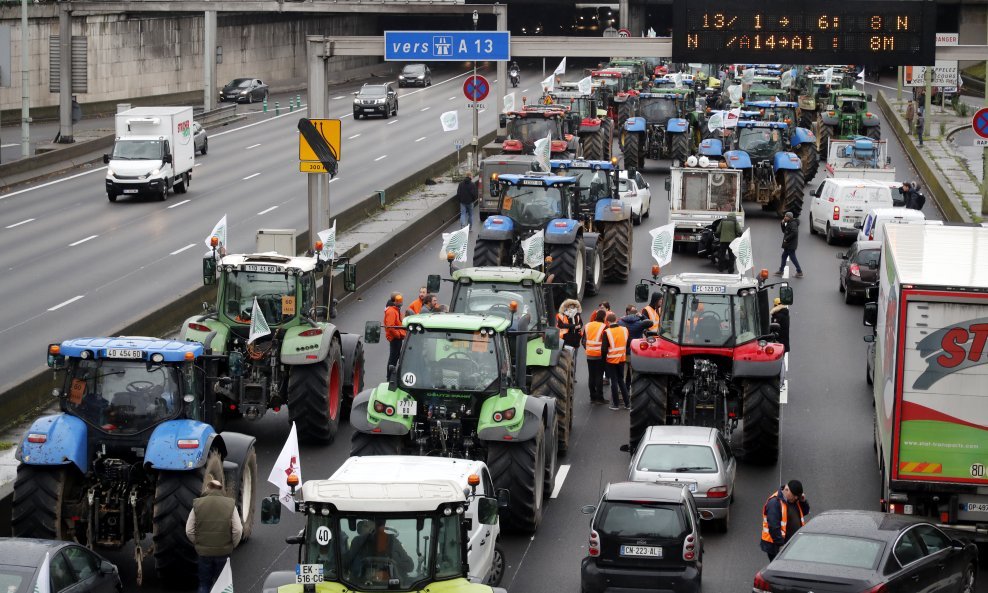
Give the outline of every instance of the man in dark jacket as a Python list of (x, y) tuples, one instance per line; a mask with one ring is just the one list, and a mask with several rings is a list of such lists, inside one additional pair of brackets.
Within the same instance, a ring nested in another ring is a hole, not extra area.
[(922, 208), (925, 203), (925, 197), (919, 192), (918, 183), (903, 182), (902, 186), (899, 190), (903, 197), (905, 207), (909, 209), (922, 210)]
[(786, 265), (787, 259), (791, 259), (797, 270), (795, 278), (802, 278), (803, 274), (800, 265), (796, 256), (796, 250), (798, 246), (798, 220), (795, 219), (792, 212), (786, 212), (781, 223), (781, 228), (783, 236), (782, 245), (782, 253), (780, 267), (775, 273), (776, 276), (781, 276)]
[(770, 312), (772, 323), (778, 324), (779, 328), (778, 336), (779, 340), (783, 345), (786, 353), (791, 351), (789, 336), (790, 320), (790, 312), (788, 307), (782, 304), (780, 298), (775, 298), (773, 307)]
[(805, 517), (810, 513), (810, 507), (803, 490), (803, 486), (799, 480), (791, 480), (770, 496), (763, 507), (763, 518), (761, 538), (761, 549), (767, 553), (770, 561), (774, 560), (781, 547), (790, 540), (805, 523)]
[(719, 254), (718, 265), (719, 271), (723, 273), (728, 273), (732, 271), (733, 265), (733, 261), (732, 252), (730, 248), (730, 243), (738, 237), (740, 237), (743, 231), (735, 213), (731, 211), (719, 226), (719, 240), (721, 253)]
[(473, 216), (473, 204), (478, 200), (477, 185), (473, 182), (472, 173), (468, 171), (460, 183), (458, 187), (456, 196), (460, 205), (460, 229), (471, 224)]
[(186, 523), (186, 534), (198, 554), (198, 570), (199, 584), (197, 593), (209, 593), (213, 585), (225, 566), (233, 550), (241, 540), (243, 529), (242, 522), (233, 499), (224, 494), (222, 482), (212, 479), (207, 484), (203, 495), (195, 500)]

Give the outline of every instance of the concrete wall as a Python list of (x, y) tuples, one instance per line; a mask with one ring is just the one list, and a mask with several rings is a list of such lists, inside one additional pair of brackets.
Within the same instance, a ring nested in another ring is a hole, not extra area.
[[(963, 45), (986, 45), (988, 37), (988, 5), (965, 5), (961, 7), (959, 34), (959, 43)], [(962, 69), (974, 63), (969, 61), (960, 61), (959, 65)]]
[[(199, 15), (165, 16), (101, 15), (73, 18), (73, 35), (88, 36), (88, 93), (77, 95), (80, 103), (124, 99), (203, 90), (203, 17)], [(373, 15), (221, 15), (218, 20), (217, 40), (222, 49), (222, 63), (217, 65), (217, 82), (221, 85), (236, 77), (256, 77), (269, 84), (304, 83), (306, 77), (305, 36), (313, 34), (344, 35), (370, 35), (376, 32), (377, 17)], [(30, 94), (32, 107), (58, 105), (58, 94), (49, 92), (49, 36), (58, 34), (58, 15), (43, 5), (31, 13), (27, 44), (30, 62)], [(0, 89), (0, 109), (19, 108), (21, 101), (21, 31), (16, 11), (6, 7), (0, 13), (0, 25), (11, 26), (11, 45), (12, 87)], [(344, 73), (380, 62), (379, 58), (341, 57), (331, 61), (331, 80), (347, 78)]]

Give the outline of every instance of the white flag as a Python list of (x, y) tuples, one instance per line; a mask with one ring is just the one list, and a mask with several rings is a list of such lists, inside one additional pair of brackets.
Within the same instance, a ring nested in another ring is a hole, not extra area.
[(750, 84), (754, 82), (755, 70), (754, 68), (747, 68), (743, 71), (742, 78), (742, 82), (746, 84)]
[(211, 232), (205, 239), (206, 246), (210, 248), (212, 247), (211, 242), (212, 237), (216, 236), (218, 240), (217, 251), (220, 252), (224, 252), (227, 245), (228, 232), (227, 225), (227, 215), (225, 214), (216, 224)]
[(736, 128), (739, 119), (741, 114), (741, 108), (737, 107), (728, 111), (725, 117), (725, 128)]
[(516, 94), (513, 92), (504, 96), (503, 101), (503, 112), (506, 113), (516, 111)]
[(288, 476), (294, 474), (298, 479), (299, 487), (302, 483), (302, 477), (296, 427), (293, 422), (289, 435), (269, 475), (268, 482), (276, 486), (279, 490), (279, 497), (283, 505), (287, 507), (291, 512), (295, 511), (294, 501), (291, 496), (291, 491), (286, 482)]
[(710, 117), (707, 125), (709, 131), (713, 132), (718, 129), (725, 127), (725, 112), (721, 111), (715, 111)]
[(674, 237), (675, 223), (670, 223), (651, 230), (649, 232), (652, 238), (651, 247), (651, 253), (656, 262), (660, 266), (664, 266), (671, 262), (674, 242)]
[(257, 339), (271, 334), (269, 326), (265, 319), (255, 296), (252, 308), (251, 317), (251, 322), (249, 331), (248, 344), (252, 343)]
[(833, 66), (823, 71), (823, 82), (826, 84), (832, 84), (834, 71)]
[(319, 255), (319, 259), (323, 261), (332, 261), (335, 257), (336, 231), (336, 220), (334, 219), (332, 227), (330, 229), (321, 231), (317, 234), (323, 244), (323, 248)]
[(566, 68), (566, 57), (563, 57), (561, 61), (552, 74), (561, 76), (565, 74)]
[(742, 87), (739, 85), (730, 85), (727, 89), (729, 98), (732, 103), (736, 103), (740, 101), (742, 94)]
[(533, 154), (541, 167), (541, 171), (550, 171), (551, 141), (551, 133), (543, 139), (536, 140), (534, 144), (534, 150)]
[(51, 593), (50, 576), (50, 555), (47, 551), (45, 557), (39, 571), (38, 577), (35, 584), (34, 593)]
[(683, 76), (681, 72), (677, 72), (672, 75), (672, 79), (674, 83), (675, 88), (681, 88)]
[(753, 257), (750, 232), (750, 228), (745, 230), (741, 236), (733, 240), (729, 245), (736, 258), (736, 263), (739, 273), (742, 274), (748, 270), (753, 268)]
[(467, 261), (467, 254), (469, 242), (469, 236), (470, 224), (463, 228), (452, 233), (442, 233), (443, 241), (440, 254), (440, 259), (447, 262), (447, 256), (449, 252), (455, 253), (454, 261), (461, 262)]
[(548, 93), (554, 91), (554, 74), (544, 79), (541, 84), (542, 85), (543, 93)]
[(655, 32), (654, 28), (650, 27), (648, 31), (647, 37), (650, 38), (655, 38), (657, 35), (656, 30)]
[(544, 231), (540, 230), (528, 239), (522, 241), (521, 245), (524, 255), (524, 264), (532, 268), (537, 268), (543, 266), (545, 261), (544, 248)]
[(794, 81), (793, 70), (788, 70), (783, 72), (780, 78), (780, 88), (787, 89), (792, 87)]
[(444, 112), (440, 117), (442, 127), (444, 132), (454, 131), (458, 129), (458, 111), (452, 111)]
[(230, 558), (228, 557), (225, 565), (210, 591), (210, 593), (233, 593), (232, 571)]
[(581, 95), (590, 95), (592, 92), (592, 77), (589, 76), (582, 79), (578, 82), (578, 90)]
[(857, 82), (863, 83), (864, 85), (866, 76), (865, 75), (865, 69), (863, 66), (862, 69), (860, 73), (858, 74), (857, 78)]

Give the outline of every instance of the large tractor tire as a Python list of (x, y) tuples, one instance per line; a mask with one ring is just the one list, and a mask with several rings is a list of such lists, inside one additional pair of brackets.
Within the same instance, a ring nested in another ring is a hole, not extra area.
[(819, 154), (815, 145), (808, 142), (800, 145), (796, 151), (801, 160), (803, 176), (805, 182), (809, 182), (816, 176), (819, 166)]
[(402, 453), (402, 437), (394, 435), (376, 435), (356, 431), (352, 434), (351, 441), (351, 449), (350, 456), (366, 456), (399, 455)]
[(806, 111), (800, 110), (799, 121), (798, 127), (801, 127), (809, 130), (813, 130), (817, 119), (817, 111)]
[(782, 189), (782, 199), (779, 205), (779, 212), (780, 216), (788, 211), (793, 213), (794, 218), (799, 218), (803, 204), (803, 194), (805, 186), (805, 182), (802, 170), (784, 170), (781, 175)]
[(614, 126), (613, 121), (609, 118), (603, 117), (601, 126), (602, 142), (604, 148), (603, 153), (603, 160), (610, 160), (613, 153), (613, 130)]
[(288, 387), (288, 402), (290, 420), (296, 424), (299, 439), (304, 442), (329, 444), (333, 442), (339, 429), (343, 404), (343, 367), (339, 342), (334, 340), (327, 356), (323, 361), (314, 364), (293, 366), (290, 372)]
[(881, 130), (879, 126), (873, 126), (865, 129), (865, 135), (869, 138), (875, 140), (881, 140)]
[(677, 133), (672, 136), (670, 144), (670, 157), (675, 165), (683, 165), (689, 155), (690, 149), (690, 141), (688, 133)]
[(585, 296), (595, 296), (599, 293), (603, 280), (603, 263), (600, 252), (595, 247), (591, 252), (590, 258), (592, 257), (591, 263), (588, 269), (587, 280), (587, 284), (585, 292)]
[(70, 511), (66, 507), (82, 502), (84, 494), (81, 473), (73, 466), (35, 466), (20, 464), (17, 469), (13, 497), (11, 522), (12, 536), (17, 537), (57, 540), (72, 540), (74, 535), (80, 542), (85, 542), (85, 533), (74, 534), (69, 522)]
[(668, 404), (669, 378), (663, 375), (633, 373), (630, 394), (631, 401), (629, 442), (631, 453), (635, 451), (649, 426), (666, 424), (666, 420)]
[(195, 500), (204, 491), (206, 482), (212, 479), (223, 481), (223, 463), (219, 452), (214, 450), (209, 453), (205, 464), (200, 468), (190, 471), (163, 471), (158, 474), (154, 498), (152, 540), (157, 578), (174, 583), (188, 580), (188, 576), (196, 574), (197, 556), (195, 549), (186, 536), (185, 526)]
[(237, 478), (238, 483), (226, 483), (227, 494), (237, 502), (237, 506), (243, 526), (242, 541), (248, 540), (251, 535), (255, 520), (255, 514), (257, 491), (257, 458), (255, 449), (252, 445), (246, 457), (242, 467), (238, 468)]
[(569, 447), (573, 421), (574, 391), (573, 379), (574, 375), (574, 352), (568, 348), (563, 347), (556, 365), (547, 367), (538, 367), (533, 370), (532, 375), (531, 395), (552, 397), (556, 402), (556, 409), (558, 452), (560, 456), (565, 455)]
[(643, 159), (640, 144), (641, 144), (642, 134), (636, 133), (626, 133), (624, 136), (624, 142), (622, 148), (624, 156), (624, 168), (628, 170), (640, 170)]
[(598, 251), (603, 253), (603, 270), (605, 282), (627, 282), (631, 271), (631, 253), (633, 242), (633, 227), (631, 219), (623, 221), (598, 224), (599, 233), (598, 246)]
[(780, 383), (778, 377), (766, 380), (746, 380), (743, 384), (743, 435), (742, 448), (744, 452), (744, 461), (752, 463), (769, 465), (777, 462), (779, 450)]
[(487, 462), (495, 488), (509, 489), (511, 503), (509, 508), (502, 511), (501, 518), (502, 526), (510, 530), (531, 533), (535, 532), (541, 522), (543, 513), (545, 478), (545, 427), (540, 424), (534, 437), (526, 441), (516, 442), (489, 442)]
[(634, 116), (635, 106), (631, 101), (627, 101), (620, 104), (618, 110), (618, 120), (617, 124), (619, 129), (624, 129), (624, 125), (628, 118)]
[(582, 148), (583, 158), (590, 160), (602, 160), (604, 151), (602, 129), (597, 129), (599, 130), (582, 138)]
[(585, 292), (586, 277), (585, 256), (582, 236), (578, 235), (576, 239), (572, 244), (552, 244), (546, 245), (548, 254), (552, 259), (548, 267), (550, 273), (555, 275), (554, 282), (575, 282), (577, 294), (571, 297), (581, 302)]
[(510, 255), (508, 252), (509, 247), (507, 241), (495, 241), (478, 239), (475, 244), (472, 265), (476, 267), (497, 266), (501, 266), (510, 265)]
[(826, 162), (828, 157), (829, 145), (829, 141), (834, 135), (834, 127), (829, 125), (821, 125), (819, 136), (819, 159)]
[[(343, 365), (350, 370), (344, 378), (344, 386), (343, 403), (341, 413), (342, 420), (348, 421), (353, 401), (359, 393), (364, 390), (365, 368), (365, 359), (362, 340), (358, 338), (356, 342), (351, 355), (353, 359), (352, 363)], [(347, 339), (346, 334), (343, 339)]]

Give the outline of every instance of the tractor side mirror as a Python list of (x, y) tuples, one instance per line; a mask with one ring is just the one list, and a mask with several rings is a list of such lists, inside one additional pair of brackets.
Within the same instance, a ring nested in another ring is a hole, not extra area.
[(276, 524), (280, 523), (281, 509), (282, 504), (277, 495), (273, 494), (262, 499), (261, 508), (261, 518), (262, 524)]
[(484, 525), (493, 525), (497, 523), (499, 502), (496, 498), (488, 497), (481, 497), (478, 501), (478, 514), (479, 522)]
[(511, 498), (509, 490), (505, 488), (501, 488), (496, 490), (496, 499), (498, 503), (499, 508), (505, 509), (510, 507), (510, 500)]
[(498, 182), (496, 178), (492, 175), (490, 182), (489, 192), (491, 196), (496, 198), (500, 196), (500, 187)]
[(356, 265), (351, 263), (348, 263), (343, 265), (343, 283), (345, 292), (350, 293), (355, 292), (357, 288)]
[(648, 284), (641, 283), (635, 286), (635, 290), (634, 297), (636, 302), (639, 303), (647, 302), (649, 297), (649, 288)]
[(111, 159), (109, 154), (104, 154), (103, 156), (103, 160), (104, 164), (108, 164), (109, 163)]
[(873, 95), (871, 94), (867, 94), (866, 97), (867, 101), (869, 102), (873, 101)]
[(504, 128), (506, 127), (507, 118), (505, 114), (500, 114), (499, 117), (499, 127)]
[(429, 293), (436, 294), (440, 291), (441, 281), (440, 275), (436, 274), (430, 274), (427, 278), (427, 290)]
[(59, 345), (57, 344), (50, 344), (48, 348), (47, 365), (51, 368), (56, 369), (61, 368), (65, 366), (65, 359), (64, 355), (60, 354), (56, 354), (52, 353), (52, 348)]
[(782, 285), (779, 289), (779, 296), (781, 304), (789, 306), (793, 304), (794, 299), (794, 295), (792, 287), (787, 285)]
[(671, 179), (667, 176), (664, 181), (664, 185), (666, 192), (671, 191)]
[(544, 342), (547, 349), (552, 350), (560, 349), (559, 332), (558, 328), (547, 328), (544, 333)]
[(870, 327), (874, 327), (877, 322), (877, 313), (878, 311), (877, 302), (869, 302), (864, 305), (863, 318), (863, 325)]
[(381, 322), (370, 320), (365, 322), (364, 342), (370, 344), (375, 344), (380, 342), (381, 336)]
[(214, 284), (216, 281), (216, 275), (217, 261), (213, 255), (209, 255), (203, 258), (202, 266), (203, 270), (203, 284), (208, 286)]

